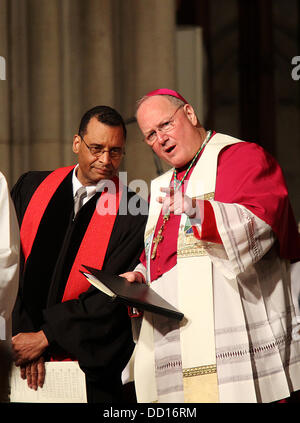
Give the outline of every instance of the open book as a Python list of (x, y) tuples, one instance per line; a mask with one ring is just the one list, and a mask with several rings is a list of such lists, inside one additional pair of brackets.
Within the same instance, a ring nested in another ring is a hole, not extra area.
[(43, 387), (36, 390), (30, 389), (27, 385), (27, 380), (23, 380), (20, 375), (20, 368), (15, 366), (12, 367), (10, 379), (10, 386), (11, 390), (10, 397), (11, 402), (26, 403), (87, 403), (85, 376), (84, 372), (79, 367), (78, 362), (72, 361), (65, 361), (61, 362), (45, 362), (45, 368), (46, 372), (45, 377), (45, 382)]
[(106, 272), (87, 266), (83, 265), (89, 272), (82, 272), (90, 283), (105, 294), (110, 296), (113, 300), (118, 300), (125, 303), (126, 305), (138, 308), (138, 309), (160, 314), (175, 319), (180, 320), (184, 317), (182, 313), (166, 301), (152, 289), (149, 285), (136, 282), (128, 282), (127, 279), (116, 275), (112, 275)]

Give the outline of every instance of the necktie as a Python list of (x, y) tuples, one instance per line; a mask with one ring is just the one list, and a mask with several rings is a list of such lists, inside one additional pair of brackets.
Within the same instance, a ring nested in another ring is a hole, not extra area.
[(83, 204), (83, 200), (87, 195), (87, 191), (85, 187), (83, 186), (77, 190), (74, 200), (74, 217), (75, 217), (82, 206)]

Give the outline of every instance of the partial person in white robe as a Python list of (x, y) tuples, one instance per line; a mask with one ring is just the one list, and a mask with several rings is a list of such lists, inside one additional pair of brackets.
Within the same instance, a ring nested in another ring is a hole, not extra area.
[(172, 169), (152, 182), (149, 216), (145, 234), (145, 251), (135, 271), (124, 274), (130, 281), (146, 282), (168, 301), (184, 313), (185, 317), (180, 323), (148, 312), (143, 314), (134, 357), (134, 377), (138, 402), (270, 402), (284, 399), (300, 389), (300, 343), (298, 333), (299, 310), (298, 299), (300, 241), (282, 173), (276, 161), (259, 146), (204, 129), (200, 124), (191, 105), (174, 90), (160, 89), (148, 94), (140, 101), (137, 111), (137, 120), (146, 141), (157, 155), (172, 165)]
[(18, 288), (19, 268), (19, 253), (20, 249), (19, 232), (19, 228), (14, 207), (10, 195), (6, 180), (3, 174), (0, 171), (0, 401), (7, 401), (8, 378), (8, 374), (11, 357), (11, 347), (10, 343), (11, 335), (11, 315), (13, 307), (15, 303)]

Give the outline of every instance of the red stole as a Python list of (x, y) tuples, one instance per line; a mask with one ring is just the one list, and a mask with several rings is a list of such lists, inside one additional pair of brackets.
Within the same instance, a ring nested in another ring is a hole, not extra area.
[[(67, 281), (62, 301), (74, 299), (89, 288), (90, 284), (80, 272), (80, 267), (84, 264), (101, 269), (119, 206), (122, 193), (122, 185), (116, 176), (113, 180), (116, 187), (116, 193), (102, 192), (101, 199), (102, 205), (107, 201), (109, 205), (114, 200), (116, 205), (114, 212), (109, 214), (101, 215), (97, 212), (97, 206), (95, 209), (76, 256)], [(34, 193), (25, 212), (20, 232), (22, 249), (25, 257), (25, 263), (28, 258), (43, 215), (52, 197), (61, 183), (69, 173), (76, 166), (70, 166), (57, 169), (47, 176)]]

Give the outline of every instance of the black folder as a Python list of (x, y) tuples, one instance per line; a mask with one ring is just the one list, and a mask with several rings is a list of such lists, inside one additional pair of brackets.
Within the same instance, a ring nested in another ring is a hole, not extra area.
[(181, 320), (185, 316), (155, 292), (149, 285), (136, 282), (130, 282), (125, 278), (117, 275), (113, 275), (104, 271), (83, 265), (84, 268), (88, 270), (89, 274), (82, 271), (81, 272), (88, 280), (91, 284), (106, 294), (111, 296), (112, 298), (123, 302), (129, 306), (135, 307), (141, 310), (145, 310), (179, 320)]

